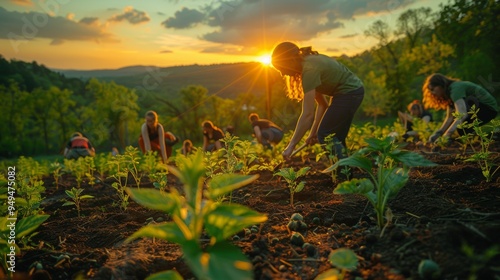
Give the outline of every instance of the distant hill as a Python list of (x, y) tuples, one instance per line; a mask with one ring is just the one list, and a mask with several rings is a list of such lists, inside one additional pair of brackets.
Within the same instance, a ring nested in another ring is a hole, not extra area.
[(118, 69), (94, 70), (70, 70), (52, 69), (60, 73), (69, 78), (77, 78), (85, 81), (91, 78), (95, 78), (104, 81), (113, 81), (118, 84), (131, 88), (137, 89), (139, 93), (146, 91), (165, 94), (169, 96), (176, 96), (182, 88), (192, 85), (200, 85), (208, 89), (209, 94), (215, 94), (224, 98), (234, 98), (239, 94), (243, 92), (252, 92), (258, 94), (262, 94), (266, 89), (266, 71), (269, 71), (272, 80), (279, 80), (279, 74), (275, 70), (268, 68), (257, 62), (251, 62), (247, 63), (218, 64), (212, 65), (196, 65), (165, 67), (161, 68), (150, 66), (131, 66)]

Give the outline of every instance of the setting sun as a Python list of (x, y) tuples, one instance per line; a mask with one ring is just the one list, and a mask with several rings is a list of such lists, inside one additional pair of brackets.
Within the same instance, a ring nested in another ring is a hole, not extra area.
[(269, 55), (263, 55), (259, 57), (258, 56), (258, 61), (264, 65), (266, 66), (270, 66), (271, 64), (271, 56)]

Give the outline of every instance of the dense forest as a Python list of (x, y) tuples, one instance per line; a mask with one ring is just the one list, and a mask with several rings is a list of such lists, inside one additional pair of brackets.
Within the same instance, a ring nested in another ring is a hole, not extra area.
[[(36, 63), (5, 59), (0, 54), (0, 119), (0, 158), (55, 154), (61, 153), (72, 132), (79, 131), (89, 137), (98, 151), (105, 151), (115, 147), (121, 150), (128, 145), (136, 145), (144, 113), (148, 110), (156, 110), (159, 114), (161, 123), (181, 138), (189, 138), (196, 142), (201, 140), (201, 122), (208, 118), (220, 127), (233, 126), (237, 135), (248, 138), (251, 130), (246, 119), (249, 112), (254, 111), (263, 116), (271, 116), (274, 121), (286, 129), (292, 129), (300, 111), (300, 103), (285, 99), (282, 82), (276, 72), (257, 63), (237, 63), (228, 65), (184, 66), (147, 70), (149, 74), (131, 72), (127, 74), (115, 75), (104, 72), (94, 77), (85, 76), (81, 73), (63, 74)], [(427, 75), (437, 72), (459, 79), (471, 81), (481, 85), (491, 92), (500, 91), (500, 71), (496, 66), (500, 61), (500, 0), (455, 0), (440, 6), (439, 12), (424, 8), (407, 10), (398, 18), (396, 26), (390, 26), (384, 21), (376, 21), (365, 31), (365, 35), (376, 39), (378, 44), (371, 49), (352, 57), (344, 56), (337, 58), (358, 74), (365, 84), (366, 96), (356, 118), (376, 122), (379, 116), (393, 117), (398, 110), (403, 110), (411, 100), (421, 98), (422, 83)], [(154, 73), (163, 73), (160, 79)]]

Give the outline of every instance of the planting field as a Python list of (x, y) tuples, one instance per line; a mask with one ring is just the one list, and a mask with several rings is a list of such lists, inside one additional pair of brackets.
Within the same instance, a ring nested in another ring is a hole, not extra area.
[[(339, 181), (333, 182), (331, 174), (319, 172), (327, 167), (323, 161), (316, 162), (313, 154), (307, 153), (284, 166), (298, 168), (310, 165), (310, 171), (299, 180), (305, 182), (304, 189), (294, 195), (294, 205), (290, 206), (290, 191), (285, 180), (268, 170), (253, 171), (249, 174), (260, 174), (258, 179), (234, 191), (230, 198), (233, 202), (246, 206), (268, 217), (267, 221), (241, 231), (228, 240), (246, 256), (253, 266), (254, 279), (314, 279), (320, 274), (334, 267), (329, 260), (330, 252), (340, 248), (349, 248), (358, 256), (355, 268), (345, 270), (345, 279), (423, 279), (419, 265), (423, 260), (432, 260), (439, 266), (434, 278), (429, 274), (425, 279), (499, 279), (500, 247), (500, 182), (498, 172), (487, 183), (478, 162), (465, 162), (456, 155), (471, 156), (470, 148), (464, 152), (457, 144), (435, 152), (411, 144), (403, 149), (412, 151), (437, 164), (437, 166), (411, 168), (408, 181), (388, 204), (393, 217), (386, 216), (383, 229), (377, 225), (377, 217), (373, 207), (364, 196), (357, 194), (333, 194)], [(24, 279), (38, 267), (37, 275), (48, 274), (53, 279), (143, 279), (154, 273), (166, 270), (175, 270), (185, 279), (194, 279), (195, 275), (186, 263), (179, 245), (156, 238), (140, 238), (125, 242), (125, 240), (146, 224), (159, 224), (173, 220), (164, 212), (145, 208), (131, 199), (125, 210), (119, 206), (117, 191), (112, 185), (117, 181), (110, 177), (91, 185), (85, 178), (81, 183), (82, 195), (92, 195), (92, 199), (82, 199), (80, 218), (74, 205), (62, 206), (69, 199), (65, 191), (77, 186), (75, 175), (63, 174), (58, 178), (57, 185), (53, 176), (43, 176), (45, 190), (40, 208), (50, 216), (37, 230), (38, 234), (30, 238), (32, 247), (23, 249), (17, 260), (15, 279)], [(291, 241), (292, 231), (287, 227), (294, 212), (301, 215), (306, 226), (296, 228), (310, 245), (303, 246)], [(183, 185), (177, 177), (168, 173), (166, 193), (175, 189), (183, 193)], [(490, 161), (496, 166), (500, 165), (499, 145), (495, 142), (490, 148)], [(140, 189), (156, 188), (151, 180), (145, 175), (140, 182)], [(354, 167), (352, 176), (356, 179), (368, 178), (368, 174)], [(203, 246), (208, 246), (211, 237), (204, 233), (199, 240)], [(128, 177), (129, 186), (137, 188), (130, 173)]]

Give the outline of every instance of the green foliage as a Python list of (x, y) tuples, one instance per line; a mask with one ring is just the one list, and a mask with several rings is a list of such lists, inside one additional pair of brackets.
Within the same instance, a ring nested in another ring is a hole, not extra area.
[(296, 171), (291, 167), (287, 168), (283, 168), (274, 174), (283, 177), (287, 183), (290, 191), (290, 205), (294, 206), (294, 194), (299, 192), (303, 190), (306, 182), (304, 181), (299, 182), (298, 179), (301, 177), (305, 176), (310, 169), (310, 167), (303, 167), (297, 171)]
[(71, 199), (71, 201), (67, 201), (61, 206), (65, 206), (74, 205), (76, 208), (78, 213), (78, 217), (80, 217), (81, 204), (81, 200), (94, 198), (93, 196), (89, 195), (80, 195), (83, 191), (83, 189), (78, 189), (73, 187), (71, 190), (65, 190), (66, 195)]
[[(341, 194), (360, 194), (366, 197), (375, 209), (377, 216), (377, 223), (380, 229), (384, 226), (384, 213), (386, 209), (387, 203), (390, 199), (396, 196), (399, 191), (406, 183), (409, 177), (409, 168), (419, 166), (433, 166), (437, 165), (429, 161), (419, 154), (412, 152), (399, 149), (400, 145), (392, 141), (389, 136), (383, 140), (372, 138), (366, 139), (367, 146), (359, 150), (349, 157), (340, 160), (330, 167), (322, 171), (325, 173), (330, 172), (340, 166), (348, 166), (357, 167), (367, 172), (370, 176), (371, 180), (367, 178), (359, 179), (355, 179), (341, 183), (334, 189), (334, 193)], [(397, 167), (400, 163), (403, 167)]]
[[(15, 223), (15, 239), (9, 239), (10, 233), (11, 235), (10, 224), (13, 222), (7, 217), (0, 217), (0, 260), (2, 267), (4, 271), (11, 275), (7, 269), (7, 268), (12, 266), (7, 264), (8, 259), (10, 258), (6, 255), (11, 253), (10, 247), (14, 247), (16, 249), (14, 251), (17, 256), (21, 251), (17, 243), (23, 243), (25, 239), (30, 237), (30, 235), (33, 235), (35, 230), (46, 220), (51, 216), (47, 215), (31, 215), (23, 218), (18, 217)], [(12, 240), (15, 240), (15, 243), (12, 243)]]
[(468, 258), (470, 266), (469, 271), (469, 275), (468, 280), (473, 280), (480, 279), (478, 274), (483, 271), (483, 272), (488, 269), (494, 270), (498, 269), (493, 266), (493, 260), (496, 256), (500, 255), (500, 246), (497, 244), (490, 247), (486, 249), (482, 252), (476, 252), (474, 247), (466, 243), (461, 245), (461, 250), (465, 255)]
[(329, 260), (333, 266), (339, 269), (331, 269), (324, 272), (317, 276), (315, 279), (316, 280), (339, 279), (340, 280), (344, 279), (346, 272), (356, 269), (358, 262), (358, 258), (356, 254), (350, 249), (346, 248), (341, 248), (332, 251), (329, 256)]
[[(140, 237), (160, 238), (180, 245), (187, 263), (198, 279), (253, 279), (251, 263), (239, 249), (226, 240), (246, 227), (266, 221), (267, 217), (244, 206), (232, 203), (218, 203), (214, 200), (257, 179), (257, 175), (252, 176), (233, 174), (222, 174), (208, 181), (205, 195), (206, 199), (202, 201), (203, 193), (203, 185), (206, 171), (203, 162), (203, 153), (199, 150), (196, 154), (182, 159), (183, 163), (181, 169), (169, 166), (169, 171), (181, 180), (184, 185), (185, 196), (181, 196), (173, 187), (170, 193), (161, 192), (153, 189), (135, 189), (127, 188), (127, 191), (136, 202), (151, 209), (167, 212), (172, 216), (173, 221), (159, 224), (145, 226), (128, 238), (127, 242)], [(210, 237), (210, 244), (206, 246), (200, 242), (200, 237), (205, 229)], [(157, 275), (153, 277), (161, 277)]]
[[(478, 163), (487, 182), (491, 182), (495, 173), (500, 170), (500, 166), (495, 164), (493, 158), (493, 153), (489, 150), (492, 143), (494, 142), (493, 137), (493, 131), (500, 126), (500, 120), (494, 118), (490, 123), (482, 125), (477, 116), (479, 109), (473, 106), (469, 112), (472, 116), (470, 122), (464, 122), (457, 126), (458, 129), (472, 129), (475, 133), (467, 133), (457, 138), (463, 143), (465, 147), (469, 146), (473, 151), (472, 155), (464, 160), (467, 162), (476, 162)], [(474, 145), (476, 136), (479, 141), (480, 147), (479, 149)], [(459, 119), (460, 115), (454, 115)]]

